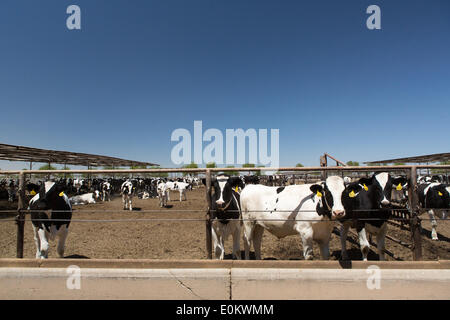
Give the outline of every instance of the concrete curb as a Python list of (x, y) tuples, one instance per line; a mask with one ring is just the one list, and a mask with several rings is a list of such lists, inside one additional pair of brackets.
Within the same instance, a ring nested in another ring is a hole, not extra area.
[[(350, 268), (345, 268), (335, 261), (188, 261), (174, 261), (142, 260), (138, 261), (60, 259), (40, 261), (41, 260), (4, 259), (0, 261), (0, 299), (110, 299), (189, 300), (194, 299), (235, 300), (250, 299), (248, 300), (327, 299), (337, 300), (349, 299), (450, 299), (450, 271), (448, 262), (364, 262), (352, 263)], [(76, 266), (79, 271), (80, 289), (69, 289), (73, 279), (69, 266)], [(100, 266), (93, 269), (92, 265)], [(131, 265), (139, 267), (130, 268)]]
[(71, 265), (76, 265), (82, 268), (114, 268), (137, 269), (192, 269), (197, 268), (201, 269), (218, 268), (245, 268), (312, 269), (367, 269), (370, 265), (375, 265), (382, 269), (450, 269), (450, 260), (428, 261), (324, 261), (307, 261), (303, 260), (293, 261), (257, 260), (165, 260), (139, 259), (47, 259), (43, 260), (37, 259), (0, 259), (0, 268), (8, 268), (12, 267), (25, 268), (66, 268)]

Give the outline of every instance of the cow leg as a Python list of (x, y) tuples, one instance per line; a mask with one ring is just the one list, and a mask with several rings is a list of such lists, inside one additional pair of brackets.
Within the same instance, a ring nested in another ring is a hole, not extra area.
[(367, 257), (370, 250), (370, 245), (367, 239), (366, 234), (365, 228), (364, 227), (359, 231), (358, 232), (360, 245), (360, 249), (362, 253), (363, 257), (363, 261), (367, 261)]
[(167, 193), (167, 201), (170, 201), (170, 188)]
[(36, 246), (37, 251), (36, 252), (36, 259), (37, 259), (41, 258), (40, 245), (39, 233), (38, 232), (39, 228), (33, 225), (34, 234), (34, 238)]
[(304, 259), (307, 260), (313, 260), (313, 231), (312, 227), (308, 228), (303, 228), (301, 229), (297, 228), (302, 240), (303, 250)]
[(239, 221), (228, 222), (230, 223), (235, 223), (235, 226), (233, 234), (233, 255), (235, 259), (239, 260), (241, 259), (240, 244), (240, 221)]
[(248, 221), (244, 221), (243, 224), (244, 230), (244, 234), (243, 238), (245, 254), (245, 260), (249, 260), (250, 259), (249, 255), (250, 249), (252, 242), (254, 229), (255, 225), (254, 222)]
[(129, 210), (132, 211), (132, 199), (130, 196), (128, 200), (129, 204)]
[(223, 260), (224, 256), (224, 252), (223, 241), (222, 237), (220, 237), (217, 233), (216, 229), (213, 225), (211, 229), (212, 233), (212, 237), (214, 248), (215, 258), (218, 259)]
[(261, 260), (261, 249), (262, 239), (264, 231), (264, 229), (263, 227), (259, 225), (255, 225), (253, 232), (253, 245), (255, 252), (255, 259), (257, 260)]
[(122, 196), (123, 206), (123, 210), (126, 210), (127, 208), (127, 204), (126, 200), (125, 195)]
[(47, 238), (47, 234), (45, 230), (40, 228), (38, 229), (38, 233), (40, 241), (40, 257), (41, 259), (45, 259), (48, 258), (49, 243), (48, 242)]
[(377, 246), (379, 258), (380, 261), (384, 261), (385, 259), (385, 255), (384, 251), (385, 247), (385, 239), (387, 231), (387, 222), (384, 222), (380, 229), (379, 230), (376, 236), (377, 240)]
[(341, 250), (341, 260), (348, 260), (348, 256), (346, 248), (346, 244), (348, 231), (350, 227), (350, 223), (348, 223), (344, 222), (341, 227), (340, 232)]
[(431, 231), (432, 240), (433, 240), (437, 241), (438, 239), (437, 230), (436, 232), (437, 225), (437, 221), (436, 221), (434, 213), (432, 209), (430, 210), (428, 210), (428, 214), (431, 221), (432, 233)]
[(66, 225), (62, 225), (60, 228), (59, 233), (59, 239), (57, 248), (57, 252), (60, 258), (64, 258), (65, 244), (65, 242), (67, 238), (68, 233), (68, 229)]
[(330, 253), (329, 252), (329, 242), (327, 241), (322, 241), (319, 243), (319, 247), (322, 261), (323, 260), (329, 260)]
[(179, 193), (180, 199), (180, 203), (182, 200), (182, 193), (183, 193), (180, 189)]

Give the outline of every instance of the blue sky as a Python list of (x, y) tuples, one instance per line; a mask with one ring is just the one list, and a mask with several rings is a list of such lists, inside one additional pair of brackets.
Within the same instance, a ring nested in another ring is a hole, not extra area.
[[(4, 0), (0, 2), (0, 105), (4, 117), (0, 129), (1, 143), (100, 154), (158, 163), (167, 167), (174, 167), (169, 154), (176, 143), (170, 141), (171, 132), (179, 127), (193, 131), (194, 120), (202, 120), (204, 129), (266, 128), (280, 130), (280, 166), (290, 166), (300, 162), (306, 165), (318, 165), (319, 156), (326, 152), (342, 160), (366, 161), (449, 151), (450, 67), (450, 1), (371, 1), (357, 0), (335, 1), (190, 0), (186, 1), (64, 0), (42, 1)], [(82, 30), (71, 31), (66, 28), (66, 8), (72, 4), (80, 5)], [(381, 7), (381, 30), (367, 30), (365, 9), (373, 3)], [(1, 161), (1, 169), (23, 168), (27, 165)]]

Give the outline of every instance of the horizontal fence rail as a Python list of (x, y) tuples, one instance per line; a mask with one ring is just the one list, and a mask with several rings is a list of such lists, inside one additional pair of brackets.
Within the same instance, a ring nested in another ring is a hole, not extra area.
[[(408, 193), (409, 208), (401, 208), (389, 209), (397, 214), (387, 219), (366, 218), (357, 220), (365, 221), (388, 220), (405, 221), (409, 222), (411, 233), (411, 248), (414, 260), (422, 260), (420, 229), (420, 221), (425, 219), (419, 219), (420, 210), (416, 193), (417, 187), (417, 170), (428, 169), (450, 170), (450, 165), (402, 165), (400, 166), (367, 166), (363, 167), (347, 166), (321, 167), (284, 167), (274, 168), (270, 167), (238, 168), (168, 168), (146, 169), (129, 169), (87, 170), (83, 169), (65, 170), (0, 170), (0, 175), (19, 175), (18, 204), (18, 211), (6, 210), (2, 212), (18, 213), (16, 219), (0, 219), (0, 221), (15, 221), (17, 225), (17, 258), (23, 258), (23, 250), (24, 228), (27, 213), (31, 213), (26, 202), (25, 189), (26, 176), (37, 175), (84, 174), (91, 175), (100, 174), (111, 175), (173, 173), (205, 174), (206, 182), (206, 200), (208, 205), (205, 218), (182, 218), (122, 219), (72, 219), (68, 220), (58, 219), (40, 219), (40, 221), (77, 222), (126, 222), (143, 221), (147, 222), (160, 221), (205, 221), (206, 233), (206, 249), (208, 258), (212, 259), (212, 240), (211, 229), (213, 217), (215, 212), (212, 208), (211, 201), (211, 182), (212, 174), (232, 172), (248, 173), (253, 172), (272, 172), (272, 174), (281, 176), (296, 175), (292, 172), (307, 173), (315, 172), (318, 175), (309, 175), (311, 180), (316, 179), (323, 180), (327, 173), (340, 172), (381, 172), (385, 171), (406, 173), (409, 180)], [(138, 212), (168, 212), (164, 210), (141, 210)], [(175, 210), (182, 212), (198, 212), (202, 210)], [(266, 219), (263, 221), (287, 221), (284, 219)], [(317, 220), (306, 220), (292, 219), (292, 221), (303, 221), (320, 222)], [(83, 210), (83, 212), (98, 212), (98, 210)], [(313, 210), (298, 210), (298, 212), (313, 212)], [(277, 212), (290, 212), (293, 210), (277, 210)], [(403, 212), (409, 216), (406, 217), (398, 217)], [(106, 211), (102, 212), (121, 212), (121, 210), (114, 210)], [(230, 219), (232, 220), (247, 221), (243, 219)], [(354, 210), (359, 211), (373, 211), (371, 210)], [(283, 175), (284, 171), (289, 173)], [(264, 211), (271, 212), (269, 209)]]

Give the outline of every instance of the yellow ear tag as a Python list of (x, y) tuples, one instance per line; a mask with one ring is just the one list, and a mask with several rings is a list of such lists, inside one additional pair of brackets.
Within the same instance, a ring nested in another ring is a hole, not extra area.
[(399, 183), (396, 188), (397, 192), (398, 191), (402, 190), (402, 186), (401, 183)]
[(238, 188), (240, 187), (236, 186), (235, 189), (236, 192), (238, 192)]
[(353, 190), (349, 193), (349, 197), (352, 198), (356, 196), (355, 192)]
[(62, 192), (58, 194), (60, 195), (58, 196), (62, 197), (64, 194), (64, 192)]
[(322, 197), (322, 193), (319, 191), (317, 191), (317, 195), (318, 197)]
[(30, 195), (34, 196), (35, 194), (36, 196), (36, 193), (33, 189), (30, 193)]
[(363, 183), (363, 187), (365, 191), (368, 191), (368, 187), (364, 184)]
[(438, 191), (439, 196), (443, 196), (443, 194), (442, 193)]

